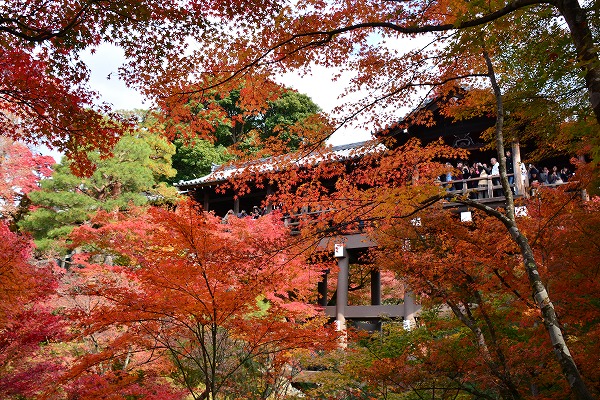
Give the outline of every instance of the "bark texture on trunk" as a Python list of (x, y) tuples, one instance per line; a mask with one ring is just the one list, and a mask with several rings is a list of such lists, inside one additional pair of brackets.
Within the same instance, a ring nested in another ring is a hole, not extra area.
[(581, 8), (578, 0), (555, 0), (551, 2), (560, 12), (565, 19), (570, 31), (571, 37), (575, 46), (581, 70), (583, 71), (588, 93), (589, 99), (597, 121), (600, 125), (600, 62), (587, 16), (586, 11)]
[[(502, 94), (496, 79), (492, 62), (487, 52), (483, 50), (483, 56), (487, 64), (489, 77), (497, 101), (497, 119), (495, 129), (496, 144), (500, 166), (501, 180), (506, 201), (506, 215), (485, 205), (470, 201), (474, 206), (499, 219), (506, 227), (514, 241), (518, 244), (528, 276), (533, 298), (541, 313), (556, 356), (561, 366), (563, 374), (579, 400), (589, 400), (593, 399), (579, 371), (564, 339), (553, 304), (539, 275), (537, 264), (531, 247), (526, 237), (518, 228), (515, 217), (513, 199), (506, 172), (506, 159), (504, 155), (503, 138), (503, 107)], [(573, 0), (563, 0), (567, 2)]]

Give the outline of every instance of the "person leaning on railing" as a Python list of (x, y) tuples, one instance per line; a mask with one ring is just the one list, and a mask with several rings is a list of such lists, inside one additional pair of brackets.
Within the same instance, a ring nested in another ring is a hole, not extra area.
[(482, 168), (480, 173), (479, 174), (479, 180), (477, 183), (477, 188), (478, 192), (477, 194), (477, 198), (481, 199), (485, 199), (487, 196), (488, 189), (489, 185), (488, 178), (488, 174), (485, 168)]
[(562, 179), (559, 172), (558, 173), (558, 168), (555, 166), (553, 166), (552, 171), (548, 177), (548, 184), (559, 184), (563, 183)]
[(478, 167), (480, 171), (479, 177), (482, 178), (478, 182), (478, 198), (482, 199), (483, 198), (487, 198), (488, 188), (489, 184), (488, 180), (488, 176), (491, 170), (486, 164), (478, 163)]
[(541, 184), (547, 184), (550, 182), (548, 181), (549, 175), (549, 169), (546, 167), (545, 166), (539, 174), (539, 180)]

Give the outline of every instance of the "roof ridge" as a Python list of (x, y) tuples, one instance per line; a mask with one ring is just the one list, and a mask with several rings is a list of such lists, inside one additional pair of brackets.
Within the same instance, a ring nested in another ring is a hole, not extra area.
[[(270, 161), (280, 157), (291, 156), (295, 152), (291, 152), (282, 155), (262, 158), (254, 160), (250, 160), (239, 164), (232, 163), (224, 166), (222, 165), (218, 166), (205, 176), (186, 181), (182, 180), (174, 184), (174, 186), (179, 187), (193, 185), (208, 182), (211, 177), (213, 182), (216, 182), (226, 180), (229, 172), (246, 168), (252, 165), (267, 165)], [(360, 148), (370, 142), (369, 140), (365, 141), (351, 143), (334, 146), (326, 149), (326, 154), (334, 154), (338, 152), (342, 152)], [(318, 159), (321, 155), (316, 150), (298, 158), (301, 159), (313, 159), (313, 161), (320, 162)]]

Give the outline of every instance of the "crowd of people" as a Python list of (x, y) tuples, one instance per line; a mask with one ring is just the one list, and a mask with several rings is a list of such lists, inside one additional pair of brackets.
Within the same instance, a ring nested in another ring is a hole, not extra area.
[[(499, 164), (496, 158), (491, 158), (489, 163), (473, 162), (470, 166), (467, 161), (460, 161), (454, 167), (450, 162), (446, 162), (447, 172), (439, 177), (439, 181), (449, 191), (460, 191), (474, 189), (470, 195), (474, 198), (488, 198), (491, 192), (493, 197), (501, 196)], [(546, 166), (540, 169), (532, 164), (527, 165), (520, 163), (520, 172), (523, 180), (532, 190), (541, 185), (559, 185), (567, 182), (572, 178), (573, 174), (566, 166), (559, 170), (557, 166), (553, 166), (551, 170)], [(256, 219), (265, 214), (266, 210), (262, 207), (254, 206), (250, 215), (244, 210), (236, 214), (233, 210), (229, 210), (222, 220), (223, 225), (227, 223), (230, 217), (244, 218), (249, 217)], [(506, 165), (509, 182), (515, 194), (517, 189), (514, 184), (514, 167), (511, 152), (506, 151)]]
[[(448, 191), (460, 191), (473, 189), (473, 197), (480, 198), (484, 198), (489, 197), (490, 191), (494, 197), (501, 195), (499, 173), (499, 163), (496, 158), (491, 158), (489, 163), (474, 162), (470, 165), (465, 161), (460, 161), (454, 166), (449, 162), (446, 163), (447, 169), (447, 173), (439, 177), (440, 182), (446, 187)], [(573, 175), (566, 166), (561, 169), (554, 165), (551, 170), (545, 166), (540, 170), (532, 164), (526, 165), (521, 162), (519, 171), (524, 182), (528, 183), (530, 188), (535, 188), (541, 185), (556, 185), (566, 183)], [(506, 164), (509, 183), (513, 188), (514, 193), (518, 194), (514, 185), (514, 178), (515, 174), (511, 152), (507, 150), (506, 155)]]
[(223, 218), (221, 222), (224, 224), (228, 223), (229, 218), (233, 216), (237, 217), (238, 218), (243, 218), (250, 217), (253, 219), (257, 219), (261, 216), (265, 215), (265, 209), (261, 207), (255, 206), (254, 206), (251, 213), (249, 214), (244, 210), (236, 214), (231, 208)]
[(530, 185), (534, 185), (534, 183), (547, 185), (560, 184), (565, 183), (569, 181), (573, 175), (566, 166), (559, 170), (557, 166), (553, 166), (551, 172), (548, 167), (544, 167), (540, 170), (530, 163), (527, 170), (527, 172)]

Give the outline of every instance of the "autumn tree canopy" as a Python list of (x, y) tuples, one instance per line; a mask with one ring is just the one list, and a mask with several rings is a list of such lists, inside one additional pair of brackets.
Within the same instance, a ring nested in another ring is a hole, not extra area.
[[(342, 107), (346, 118), (372, 109), (376, 113), (371, 130), (377, 130), (398, 119), (397, 107), (418, 104), (433, 87), (459, 85), (477, 87), (484, 72), (480, 54), (483, 47), (491, 54), (499, 70), (505, 92), (511, 92), (516, 126), (529, 124), (532, 119), (549, 128), (548, 120), (560, 109), (561, 121), (580, 122), (599, 118), (598, 57), (596, 52), (598, 11), (595, 1), (581, 5), (575, 0), (523, 0), (486, 3), (435, 1), (412, 2), (408, 5), (386, 2), (325, 4), (308, 0), (290, 5), (275, 1), (258, 1), (250, 6), (233, 2), (227, 4), (188, 2), (166, 3), (146, 0), (100, 3), (93, 1), (64, 2), (59, 0), (44, 2), (40, 0), (24, 4), (16, 0), (3, 3), (6, 16), (2, 23), (6, 67), (4, 134), (53, 144), (69, 153), (79, 153), (93, 147), (107, 149), (116, 139), (116, 126), (90, 108), (93, 95), (86, 87), (88, 72), (78, 55), (80, 51), (108, 42), (124, 49), (127, 61), (120, 71), (122, 78), (178, 117), (195, 112), (188, 108), (213, 91), (225, 94), (239, 88), (241, 78), (246, 86), (242, 96), (247, 110), (261, 110), (272, 99), (273, 91), (268, 78), (272, 74), (315, 65), (331, 66), (354, 73), (349, 92), (365, 89), (364, 100)], [(581, 124), (554, 136), (563, 145), (569, 138), (589, 140), (598, 134), (582, 135)], [(493, 102), (482, 96), (473, 98), (473, 107), (480, 112), (493, 109)], [(35, 100), (31, 94), (32, 87), (37, 87)], [(27, 70), (29, 79), (19, 78)]]
[(51, 167), (56, 161), (50, 156), (35, 155), (27, 146), (5, 137), (0, 137), (0, 219), (11, 219), (18, 218), (17, 213), (21, 205), (26, 206), (22, 202), (30, 191), (39, 189), (38, 183), (40, 179), (50, 176), (51, 172)]
[[(504, 1), (482, 4), (469, 2), (429, 1), (412, 2), (408, 5), (394, 2), (369, 2), (321, 3), (309, 0), (292, 5), (273, 3), (258, 5), (266, 18), (254, 24), (255, 7), (242, 10), (244, 17), (222, 24), (220, 38), (211, 38), (211, 46), (202, 46), (204, 38), (195, 38), (201, 43), (197, 50), (191, 48), (185, 59), (193, 65), (179, 71), (173, 66), (170, 75), (145, 74), (147, 88), (153, 87), (160, 98), (171, 107), (178, 103), (184, 104), (191, 93), (200, 94), (216, 85), (232, 86), (232, 81), (242, 77), (250, 83), (257, 100), (269, 98), (261, 84), (269, 74), (289, 71), (298, 68), (307, 72), (314, 65), (330, 67), (353, 76), (348, 89), (349, 93), (361, 92), (361, 99), (352, 104), (342, 103), (338, 110), (342, 112), (341, 124), (359, 113), (369, 113), (368, 130), (378, 131), (402, 117), (397, 111), (399, 107), (416, 107), (434, 91), (438, 94), (448, 93), (457, 86), (479, 89), (469, 100), (467, 109), (450, 111), (453, 116), (461, 117), (468, 113), (493, 114), (495, 104), (485, 79), (486, 67), (481, 54), (484, 49), (493, 59), (512, 117), (507, 116), (507, 131), (514, 137), (534, 136), (570, 151), (577, 145), (579, 150), (591, 143), (595, 145), (599, 108), (597, 34), (593, 29), (598, 18), (597, 4), (593, 2), (582, 7), (577, 1)], [(560, 126), (566, 121), (578, 126)], [(541, 129), (527, 129), (534, 124)]]
[[(182, 202), (174, 212), (158, 208), (134, 211), (134, 217), (115, 213), (100, 213), (92, 226), (83, 226), (74, 233), (75, 244), (100, 253), (100, 260), (111, 254), (115, 264), (94, 264), (94, 256), (86, 262), (80, 259), (83, 268), (79, 271), (85, 282), (72, 294), (100, 299), (90, 315), (72, 315), (86, 325), (85, 334), (109, 332), (98, 353), (82, 358), (69, 375), (73, 379), (97, 372), (99, 363), (120, 364), (125, 374), (135, 374), (136, 368), (151, 368), (170, 378), (194, 399), (251, 398), (277, 392), (282, 380), (289, 383), (291, 369), (290, 356), (297, 350), (327, 348), (337, 345), (336, 336), (323, 327), (323, 321), (316, 309), (308, 304), (315, 294), (313, 288), (320, 276), (319, 267), (306, 265), (298, 255), (289, 235), (276, 214), (256, 220), (231, 218), (226, 225), (190, 202)], [(125, 368), (121, 361), (128, 353), (132, 357)]]
[(6, 220), (0, 220), (0, 234), (2, 238), (0, 246), (0, 395), (4, 398), (15, 398), (19, 396), (34, 397), (42, 392), (45, 383), (57, 378), (62, 371), (62, 359), (53, 356), (43, 344), (63, 340), (68, 336), (62, 319), (47, 302), (56, 289), (57, 279), (53, 272), (51, 263), (33, 264), (32, 259), (33, 245), (31, 239), (26, 235), (21, 235), (10, 231)]
[(53, 0), (35, 0), (25, 2), (17, 0), (3, 2), (0, 6), (0, 50), (3, 74), (0, 80), (0, 104), (2, 111), (0, 118), (0, 135), (36, 144), (46, 144), (79, 160), (71, 166), (81, 172), (90, 172), (91, 166), (86, 158), (87, 151), (99, 151), (106, 155), (123, 131), (124, 125), (118, 122), (118, 115), (106, 116), (110, 111), (110, 105), (96, 105), (97, 95), (88, 87), (89, 70), (80, 57), (82, 51), (90, 51), (103, 42), (110, 43), (123, 49), (128, 57), (143, 57), (145, 61), (124, 67), (122, 71), (133, 81), (144, 75), (139, 72), (144, 69), (155, 71), (173, 57), (181, 55), (188, 37), (210, 37), (211, 33), (209, 18), (214, 14), (235, 15), (235, 8), (218, 4), (201, 4), (193, 2), (166, 2), (150, 0), (112, 1), (80, 0), (75, 1)]
[[(416, 333), (413, 339), (429, 350), (424, 352), (416, 348), (405, 348), (399, 356), (395, 374), (409, 373), (418, 382), (427, 382), (430, 374), (441, 377), (458, 390), (487, 391), (494, 385), (502, 398), (525, 398), (533, 387), (536, 393), (546, 391), (551, 398), (563, 391), (569, 391), (566, 381), (556, 381), (559, 370), (538, 313), (527, 283), (519, 249), (495, 218), (476, 213), (472, 223), (462, 223), (449, 213), (430, 210), (418, 215), (422, 225), (416, 226), (408, 221), (394, 223), (392, 230), (379, 236), (387, 252), (380, 261), (406, 277), (407, 283), (421, 294), (423, 304), (432, 311), (424, 313), (426, 330)], [(595, 292), (588, 285), (598, 285), (597, 279), (587, 272), (576, 272), (579, 266), (585, 271), (590, 271), (589, 267), (573, 264), (573, 252), (586, 253), (583, 249), (578, 249), (576, 236), (581, 234), (594, 241), (586, 232), (596, 224), (591, 217), (595, 205), (581, 203), (576, 194), (544, 189), (542, 196), (525, 203), (531, 215), (519, 219), (519, 226), (531, 241), (545, 283), (549, 289), (566, 334), (579, 339), (568, 341), (587, 381), (596, 381), (594, 368), (588, 369), (588, 355), (596, 351), (582, 346), (597, 346), (597, 341), (587, 337), (591, 326), (586, 324), (596, 319), (597, 307), (577, 294), (580, 287), (586, 295)], [(401, 240), (408, 240), (407, 245), (390, 257), (393, 245)], [(568, 224), (578, 227), (561, 240), (563, 232), (559, 227)], [(585, 258), (591, 261), (598, 257), (597, 250), (592, 248)], [(570, 212), (552, 214), (559, 204)], [(532, 348), (547, 349), (534, 357), (530, 352)], [(482, 383), (496, 380), (496, 385), (484, 384), (480, 389), (474, 382)], [(435, 368), (429, 369), (427, 360), (437, 360)], [(566, 280), (573, 280), (581, 283), (563, 286)], [(439, 340), (427, 335), (436, 330)], [(577, 308), (582, 312), (566, 311), (571, 307)], [(440, 304), (444, 304), (446, 313), (440, 312)], [(410, 362), (411, 354), (416, 357), (415, 362)]]

